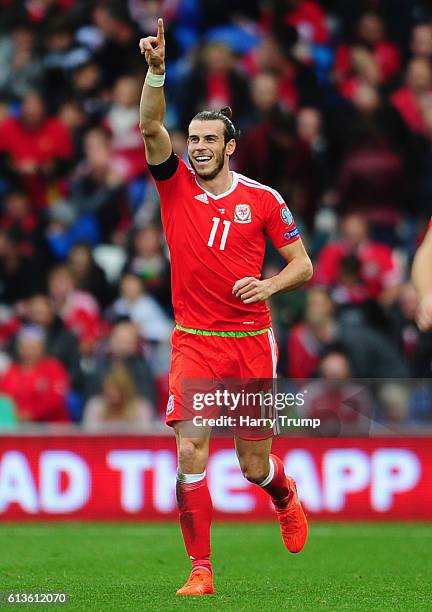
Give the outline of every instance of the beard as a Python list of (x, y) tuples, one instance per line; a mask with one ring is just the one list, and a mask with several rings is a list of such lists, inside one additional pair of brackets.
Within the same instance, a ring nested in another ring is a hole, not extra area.
[(226, 146), (224, 146), (220, 154), (215, 154), (214, 161), (215, 164), (213, 168), (205, 169), (198, 166), (194, 163), (196, 161), (190, 156), (188, 156), (190, 164), (194, 169), (197, 175), (201, 178), (209, 181), (214, 179), (221, 171), (224, 165), (225, 157), (225, 152)]

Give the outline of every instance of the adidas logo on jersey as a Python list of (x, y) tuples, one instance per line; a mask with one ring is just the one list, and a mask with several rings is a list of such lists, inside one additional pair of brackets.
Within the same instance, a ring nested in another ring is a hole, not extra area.
[(208, 197), (206, 193), (204, 193), (194, 196), (194, 198), (201, 202), (206, 203), (208, 203), (209, 202)]

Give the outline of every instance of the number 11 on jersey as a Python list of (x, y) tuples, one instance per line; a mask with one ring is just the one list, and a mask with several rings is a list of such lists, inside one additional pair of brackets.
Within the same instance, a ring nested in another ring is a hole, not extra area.
[[(212, 217), (213, 224), (209, 238), (208, 243), (209, 248), (213, 246), (217, 230), (221, 219), (216, 217)], [(224, 250), (226, 243), (231, 223), (231, 221), (225, 220), (223, 222), (224, 227), (219, 247), (220, 250)]]

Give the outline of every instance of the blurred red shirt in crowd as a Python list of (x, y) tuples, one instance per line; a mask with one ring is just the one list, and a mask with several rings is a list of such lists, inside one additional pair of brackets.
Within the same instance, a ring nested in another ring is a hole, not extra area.
[(290, 379), (306, 379), (310, 377), (318, 366), (320, 359), (320, 346), (307, 324), (300, 322), (292, 328), (288, 339), (287, 350), (289, 356), (288, 363), (287, 374)]
[(0, 127), (0, 151), (8, 155), (12, 168), (20, 178), (22, 183), (33, 204), (37, 208), (43, 208), (48, 204), (49, 198), (48, 188), (54, 188), (58, 191), (62, 191), (62, 186), (59, 181), (60, 176), (59, 163), (68, 161), (72, 155), (72, 146), (68, 130), (64, 124), (57, 118), (46, 118), (45, 113), (45, 105), (38, 93), (30, 92), (24, 99), (20, 118), (10, 117), (4, 120)]
[[(25, 2), (14, 2), (14, 0), (1, 0), (0, 5), (1, 7), (6, 8), (10, 6), (14, 9), (14, 4), (18, 6), (21, 10), (21, 15), (25, 15), (30, 22), (39, 23), (56, 13), (69, 10), (75, 2), (75, 0), (51, 0), (47, 1), (33, 0), (29, 0)], [(19, 7), (20, 4), (24, 6)]]
[(46, 356), (44, 345), (44, 334), (40, 328), (32, 327), (22, 329), (18, 336), (18, 361), (11, 364), (6, 371), (0, 383), (0, 391), (8, 396), (14, 401), (20, 421), (43, 422), (65, 422), (70, 420), (67, 411), (66, 398), (69, 387), (69, 379), (66, 370), (58, 359)]
[(356, 38), (352, 44), (341, 44), (336, 49), (334, 68), (334, 76), (337, 82), (342, 82), (349, 78), (352, 74), (355, 64), (354, 60), (357, 52), (361, 49), (366, 52), (370, 53), (379, 73), (379, 81), (382, 83), (387, 82), (391, 77), (395, 76), (400, 69), (400, 54), (397, 46), (386, 38), (384, 23), (378, 15), (372, 12), (367, 12), (359, 19), (356, 29)]
[(286, 23), (295, 27), (301, 39), (307, 40), (316, 44), (323, 45), (327, 44), (329, 39), (329, 32), (325, 13), (318, 3), (312, 0), (304, 0), (297, 3), (293, 10), (288, 13), (286, 17)]
[(430, 108), (432, 101), (432, 73), (429, 61), (423, 58), (414, 58), (408, 65), (405, 85), (398, 89), (390, 98), (391, 103), (399, 112), (412, 132), (421, 134), (425, 132), (426, 125), (424, 118), (424, 112), (427, 106)]
[(314, 283), (328, 287), (334, 286), (340, 277), (342, 259), (351, 254), (356, 255), (360, 263), (360, 276), (369, 298), (374, 299), (382, 299), (384, 291), (393, 289), (401, 283), (401, 270), (393, 255), (392, 250), (385, 244), (373, 241), (368, 238), (367, 222), (360, 215), (350, 214), (343, 219), (341, 225), (341, 238), (324, 246), (319, 255), (315, 266)]
[(72, 271), (68, 267), (63, 265), (59, 265), (51, 271), (48, 280), (49, 294), (53, 302), (57, 312), (64, 322), (66, 326), (74, 332), (78, 338), (81, 350), (85, 350), (89, 347), (106, 332), (107, 325), (102, 319), (99, 306), (95, 298), (90, 293), (76, 289), (75, 282)]
[[(321, 45), (327, 44), (329, 39), (329, 33), (326, 16), (325, 12), (319, 4), (313, 0), (294, 0), (292, 3), (292, 8), (286, 10), (283, 16), (283, 22), (295, 28), (300, 38), (306, 41)], [(280, 17), (273, 9), (264, 7), (263, 12), (263, 17), (261, 21), (262, 26), (266, 31), (271, 30), (274, 26), (274, 22)]]
[(319, 364), (322, 345), (329, 340), (329, 333), (334, 323), (333, 318), (334, 305), (326, 290), (318, 287), (312, 287), (308, 291), (303, 321), (301, 321), (292, 328), (288, 338), (287, 347), (287, 355), (288, 359), (287, 370), (288, 377), (292, 379), (305, 379), (311, 377)]

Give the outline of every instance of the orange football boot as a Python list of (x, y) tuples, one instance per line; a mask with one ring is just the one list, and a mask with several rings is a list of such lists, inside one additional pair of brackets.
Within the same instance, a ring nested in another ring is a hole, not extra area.
[(301, 551), (306, 542), (308, 534), (308, 525), (306, 517), (298, 497), (295, 481), (292, 477), (287, 476), (290, 488), (293, 492), (293, 496), (287, 507), (282, 509), (275, 506), (275, 510), (280, 524), (280, 528), (283, 541), (287, 549), (293, 553), (297, 553)]
[(197, 596), (214, 594), (213, 577), (211, 573), (207, 569), (201, 568), (196, 568), (191, 573), (185, 585), (176, 592), (176, 595), (186, 595)]

